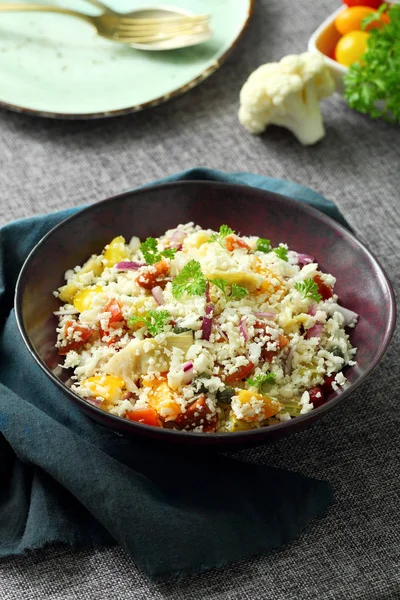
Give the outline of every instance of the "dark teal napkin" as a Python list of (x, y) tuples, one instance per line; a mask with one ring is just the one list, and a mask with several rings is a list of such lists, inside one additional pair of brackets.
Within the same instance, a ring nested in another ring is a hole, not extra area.
[[(77, 209), (69, 210), (10, 223), (0, 230), (0, 557), (14, 555), (55, 542), (62, 542), (81, 548), (118, 543), (130, 554), (141, 569), (153, 578), (190, 574), (276, 548), (294, 539), (312, 518), (322, 514), (332, 501), (331, 489), (327, 483), (267, 466), (255, 465), (217, 454), (190, 453), (186, 450), (159, 448), (109, 431), (94, 423), (62, 395), (31, 358), (18, 332), (13, 307), (13, 297), (17, 275), (28, 253), (46, 232)], [(343, 223), (343, 218), (334, 205), (313, 191), (293, 183), (244, 173), (231, 175), (204, 169), (196, 169), (172, 176), (162, 181), (195, 180), (210, 180), (242, 183), (286, 194), (311, 204)]]

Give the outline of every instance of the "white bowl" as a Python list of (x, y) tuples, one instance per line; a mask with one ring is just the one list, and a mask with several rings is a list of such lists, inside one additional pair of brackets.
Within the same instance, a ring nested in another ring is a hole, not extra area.
[(325, 20), (311, 36), (308, 43), (308, 50), (323, 55), (325, 61), (336, 83), (336, 92), (343, 95), (344, 91), (344, 75), (348, 72), (348, 68), (340, 64), (336, 61), (330, 58), (338, 41), (341, 37), (334, 24), (334, 22), (338, 14), (345, 10), (345, 7), (341, 7), (337, 10)]

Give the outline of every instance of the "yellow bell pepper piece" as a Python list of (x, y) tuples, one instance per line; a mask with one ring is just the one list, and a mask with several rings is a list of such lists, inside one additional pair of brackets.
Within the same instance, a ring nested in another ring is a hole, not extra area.
[(129, 257), (129, 252), (125, 244), (125, 240), (123, 236), (118, 236), (112, 240), (104, 252), (104, 261), (107, 267), (113, 266), (119, 262), (123, 261)]
[(108, 375), (100, 375), (96, 376), (93, 376), (83, 381), (81, 385), (91, 391), (96, 397), (100, 397), (107, 401), (107, 402), (114, 403), (121, 398), (122, 390), (125, 386), (125, 381), (121, 378)]
[(76, 309), (80, 312), (82, 312), (91, 308), (94, 299), (97, 295), (103, 291), (103, 287), (99, 286), (95, 286), (94, 288), (87, 288), (80, 291), (76, 294), (73, 300), (73, 304)]
[(245, 416), (243, 420), (250, 422), (258, 421), (269, 418), (276, 414), (279, 410), (281, 406), (279, 402), (266, 395), (261, 394), (250, 390), (240, 390), (237, 396), (242, 405), (247, 404), (251, 404), (252, 399), (254, 398), (259, 401), (262, 401), (263, 405), (263, 410), (262, 417), (260, 420), (260, 415), (246, 417)]
[(144, 377), (142, 382), (152, 388), (148, 395), (148, 399), (149, 405), (155, 409), (160, 416), (164, 417), (165, 421), (174, 421), (182, 411), (180, 406), (175, 399), (174, 394), (170, 387), (168, 385), (167, 381), (160, 379), (154, 379), (150, 380)]
[(70, 282), (63, 286), (59, 288), (59, 298), (64, 302), (72, 304), (73, 300), (79, 289), (79, 285), (78, 284), (81, 280), (81, 276), (93, 271), (94, 276), (100, 276), (104, 268), (102, 262), (102, 257), (94, 255), (86, 261), (80, 270), (76, 275)]

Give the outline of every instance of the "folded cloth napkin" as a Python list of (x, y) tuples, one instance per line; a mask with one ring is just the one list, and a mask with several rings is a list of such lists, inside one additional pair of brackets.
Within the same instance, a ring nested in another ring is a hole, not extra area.
[[(30, 250), (46, 232), (77, 209), (73, 209), (10, 223), (0, 231), (0, 557), (14, 555), (55, 542), (62, 542), (81, 548), (118, 543), (130, 554), (141, 569), (153, 579), (194, 573), (276, 548), (294, 539), (312, 518), (322, 514), (332, 501), (331, 489), (327, 483), (267, 466), (256, 465), (214, 453), (205, 455), (150, 445), (145, 442), (116, 434), (95, 423), (64, 397), (34, 362), (18, 332), (13, 309), (13, 296), (17, 275)], [(195, 169), (168, 178), (162, 181), (207, 180), (242, 183), (286, 194), (313, 205), (343, 223), (344, 219), (333, 204), (311, 190), (293, 183), (244, 173), (231, 175), (204, 169)]]

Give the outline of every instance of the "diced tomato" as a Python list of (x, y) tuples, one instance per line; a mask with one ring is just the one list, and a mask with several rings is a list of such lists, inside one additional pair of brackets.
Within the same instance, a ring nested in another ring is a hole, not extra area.
[(109, 324), (110, 326), (114, 325), (114, 327), (116, 323), (120, 323), (125, 320), (124, 319), (121, 308), (117, 300), (113, 299), (105, 306), (104, 311), (104, 312), (108, 312), (112, 314), (109, 320)]
[(141, 423), (155, 427), (163, 427), (157, 413), (153, 408), (147, 408), (145, 409), (136, 409), (129, 411), (127, 411), (126, 416), (129, 420), (136, 422)]
[[(60, 355), (65, 355), (71, 350), (75, 350), (79, 348), (86, 343), (93, 333), (93, 330), (87, 326), (79, 324), (75, 321), (68, 321), (64, 327), (64, 334), (67, 339), (67, 344), (62, 346), (58, 349)], [(78, 341), (73, 339), (75, 333), (80, 333), (80, 340)], [(68, 332), (71, 328), (73, 329), (72, 333)]]
[(240, 248), (244, 248), (249, 251), (250, 250), (250, 246), (243, 240), (239, 237), (235, 235), (228, 235), (225, 239), (225, 245), (228, 251), (233, 251), (236, 249)]
[(278, 354), (278, 351), (284, 348), (289, 344), (289, 340), (286, 336), (279, 334), (278, 336), (277, 345), (279, 349), (274, 351), (268, 350), (267, 351), (266, 346), (262, 349), (262, 353), (261, 354), (262, 358), (266, 361), (271, 362), (274, 357)]
[(335, 378), (335, 376), (327, 376), (324, 378), (324, 382), (321, 387), (323, 387), (322, 388), (326, 395), (327, 394), (331, 393), (333, 390), (332, 383), (334, 382)]
[(151, 267), (151, 271), (141, 274), (136, 280), (139, 285), (145, 289), (151, 290), (154, 287), (160, 284), (165, 276), (168, 272), (169, 268), (168, 264), (164, 261), (160, 261)]
[[(212, 414), (212, 410), (208, 406), (206, 402), (206, 395), (202, 395), (186, 408), (186, 412), (179, 415), (175, 420), (176, 424), (183, 429), (194, 429), (202, 424), (204, 432), (210, 432), (214, 431), (217, 423), (217, 416)], [(207, 415), (213, 415), (208, 420)]]
[(227, 383), (230, 383), (244, 379), (251, 373), (255, 366), (251, 361), (246, 365), (242, 366), (238, 368), (238, 370), (231, 374), (224, 377), (224, 381)]
[(313, 404), (314, 408), (321, 406), (325, 403), (325, 394), (321, 386), (317, 386), (315, 387), (308, 390), (308, 391), (310, 398), (310, 402)]
[(333, 293), (332, 289), (328, 284), (324, 283), (320, 275), (316, 274), (313, 279), (315, 283), (316, 283), (318, 287), (318, 291), (324, 301), (332, 297)]

